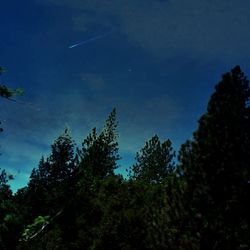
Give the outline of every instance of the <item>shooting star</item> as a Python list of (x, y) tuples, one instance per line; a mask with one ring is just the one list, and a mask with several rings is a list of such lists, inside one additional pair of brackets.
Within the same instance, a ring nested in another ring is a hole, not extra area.
[(72, 45), (67, 48), (71, 49), (78, 46), (89, 43), (90, 42), (103, 38), (110, 34), (114, 32), (115, 31), (109, 31), (111, 32), (107, 32), (103, 34), (99, 35), (93, 37), (78, 43)]

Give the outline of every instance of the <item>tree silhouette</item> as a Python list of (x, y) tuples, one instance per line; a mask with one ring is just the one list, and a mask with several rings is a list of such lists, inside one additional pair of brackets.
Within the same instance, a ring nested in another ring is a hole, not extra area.
[(68, 129), (65, 129), (63, 133), (57, 138), (51, 146), (51, 154), (45, 161), (44, 157), (40, 160), (38, 168), (33, 170), (30, 177), (29, 188), (29, 193), (32, 197), (33, 211), (37, 209), (36, 216), (40, 215), (56, 213), (58, 209), (61, 209), (65, 202), (66, 198), (72, 190), (70, 186), (72, 176), (77, 166), (77, 159), (74, 152), (74, 143), (69, 133)]
[[(229, 72), (223, 75), (209, 101), (207, 110), (199, 120), (199, 125), (192, 138), (180, 147), (177, 169), (173, 163), (174, 153), (170, 140), (161, 142), (158, 136), (154, 135), (136, 155), (137, 162), (132, 166), (131, 178), (127, 180), (114, 173), (119, 157), (118, 152), (116, 110), (112, 111), (100, 133), (94, 128), (84, 141), (81, 150), (78, 150), (79, 160), (75, 157), (74, 143), (67, 129), (55, 141), (51, 147), (51, 155), (40, 160), (38, 168), (33, 170), (28, 186), (20, 190), (13, 196), (8, 186), (6, 172), (0, 173), (0, 249), (32, 250), (55, 249), (152, 249), (177, 249), (212, 250), (250, 249), (250, 217), (249, 213), (250, 177), (250, 109), (249, 104), (250, 92), (248, 81), (238, 65)], [(22, 237), (17, 246), (17, 236)]]
[(171, 141), (167, 140), (162, 143), (160, 142), (159, 137), (156, 135), (146, 142), (145, 146), (137, 153), (136, 158), (137, 163), (133, 165), (131, 171), (132, 178), (150, 183), (161, 183), (169, 175), (173, 172), (174, 166), (173, 161), (174, 155), (173, 149), (171, 145)]
[(98, 178), (103, 178), (109, 175), (113, 175), (114, 174), (113, 170), (117, 168), (117, 162), (120, 158), (118, 152), (118, 146), (117, 137), (118, 137), (116, 129), (117, 127), (116, 115), (116, 111), (117, 110), (113, 109), (106, 121), (105, 125), (103, 129), (99, 135), (98, 135), (95, 127), (92, 131), (84, 141), (82, 145), (82, 149), (79, 151), (80, 159), (80, 168), (83, 172), (85, 176), (90, 176)]
[(201, 233), (201, 249), (238, 249), (239, 246), (246, 243), (243, 239), (243, 235), (247, 233), (246, 226), (246, 219), (244, 216), (246, 206), (246, 202), (244, 202), (247, 183), (250, 172), (250, 156), (249, 158), (250, 146), (250, 111), (248, 104), (250, 94), (249, 83), (238, 65), (228, 73), (224, 74), (221, 81), (216, 85), (214, 94), (212, 95), (208, 104), (207, 111), (199, 120), (199, 126), (192, 141), (188, 141), (182, 147), (179, 158), (180, 162), (180, 173), (184, 175), (187, 181), (188, 187), (188, 199), (193, 202), (192, 206), (194, 219), (199, 214), (196, 224), (197, 229), (193, 228)]

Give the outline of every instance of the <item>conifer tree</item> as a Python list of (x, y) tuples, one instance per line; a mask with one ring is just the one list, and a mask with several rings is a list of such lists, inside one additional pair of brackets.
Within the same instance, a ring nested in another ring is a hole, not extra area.
[(192, 203), (193, 216), (199, 218), (196, 222), (197, 230), (201, 235), (201, 249), (240, 249), (239, 245), (247, 245), (242, 238), (246, 233), (248, 227), (244, 215), (246, 208), (246, 189), (250, 174), (250, 111), (248, 104), (250, 94), (249, 83), (238, 65), (231, 72), (224, 74), (221, 81), (216, 85), (214, 94), (212, 95), (208, 104), (207, 111), (199, 120), (199, 126), (192, 141), (188, 141), (182, 146), (179, 157), (180, 163), (180, 172), (186, 179), (188, 186), (188, 198)]
[(113, 175), (114, 171), (117, 167), (117, 162), (120, 158), (118, 152), (118, 143), (117, 141), (118, 135), (116, 130), (117, 126), (116, 115), (116, 111), (117, 110), (113, 109), (108, 118), (103, 129), (99, 135), (98, 134), (95, 127), (92, 131), (84, 141), (82, 145), (82, 149), (79, 153), (81, 159), (80, 162), (80, 167), (83, 172), (85, 176), (89, 176), (96, 177), (101, 179), (109, 175)]
[(173, 172), (174, 166), (173, 161), (174, 155), (173, 149), (171, 145), (171, 141), (167, 140), (162, 143), (160, 142), (159, 137), (156, 135), (146, 142), (145, 146), (137, 153), (136, 158), (137, 163), (133, 165), (131, 171), (131, 177), (137, 180), (141, 180), (150, 183), (159, 183), (163, 181), (167, 176)]
[(50, 166), (49, 178), (50, 182), (55, 183), (60, 183), (60, 182), (68, 180), (72, 175), (75, 170), (77, 162), (77, 158), (75, 157), (74, 148), (74, 143), (69, 133), (69, 129), (65, 129), (63, 134), (59, 136), (51, 146), (51, 150), (52, 150), (50, 157), (48, 158), (48, 162)]
[(48, 179), (50, 168), (48, 161), (48, 159), (44, 160), (46, 159), (42, 156), (41, 160), (39, 161), (38, 168), (34, 168), (31, 173), (30, 178), (29, 186), (31, 187), (31, 186), (35, 187), (36, 186), (41, 187), (39, 186), (44, 186), (44, 188), (47, 188), (48, 186)]
[(51, 146), (51, 154), (45, 161), (44, 157), (40, 160), (39, 165), (37, 169), (33, 169), (32, 173), (30, 177), (29, 188), (29, 194), (32, 198), (31, 201), (33, 205), (33, 210), (38, 211), (35, 215), (46, 215), (46, 211), (52, 214), (58, 212), (57, 210), (62, 206), (67, 197), (71, 192), (73, 187), (70, 186), (72, 177), (75, 170), (77, 166), (77, 159), (74, 152), (74, 144), (69, 133), (68, 129), (65, 129), (64, 133), (58, 137), (55, 141)]
[(8, 182), (10, 179), (5, 170), (0, 170), (0, 248), (3, 249), (8, 249), (12, 244), (11, 245), (11, 241), (15, 240), (15, 236), (14, 234), (11, 240), (11, 237), (12, 229), (11, 225), (14, 220), (13, 215), (13, 206), (12, 201), (13, 195), (12, 197), (12, 192), (9, 185), (8, 186)]

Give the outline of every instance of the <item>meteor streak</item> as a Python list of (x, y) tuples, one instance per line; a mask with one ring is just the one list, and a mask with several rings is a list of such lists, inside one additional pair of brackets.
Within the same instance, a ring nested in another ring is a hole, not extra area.
[(78, 43), (72, 45), (67, 48), (70, 48), (71, 49), (80, 45), (86, 44), (93, 41), (103, 38), (110, 34), (114, 32), (115, 31), (109, 31), (111, 32), (107, 32), (103, 34), (99, 35), (93, 37)]

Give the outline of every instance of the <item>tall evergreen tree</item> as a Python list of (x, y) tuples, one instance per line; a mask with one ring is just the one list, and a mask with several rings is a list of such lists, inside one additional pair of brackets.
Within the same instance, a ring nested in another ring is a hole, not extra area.
[(46, 212), (53, 213), (59, 212), (57, 211), (63, 204), (72, 190), (71, 184), (72, 184), (71, 180), (74, 172), (77, 166), (77, 159), (74, 152), (74, 144), (69, 133), (68, 129), (65, 129), (64, 133), (58, 137), (55, 141), (51, 146), (51, 154), (45, 161), (44, 157), (40, 160), (38, 168), (33, 170), (30, 177), (29, 188), (29, 194), (34, 198), (30, 199), (33, 204), (33, 210), (38, 210), (37, 216), (42, 214), (43, 216)]
[(133, 165), (131, 171), (131, 177), (137, 180), (141, 180), (150, 183), (159, 183), (163, 181), (167, 176), (173, 172), (174, 166), (173, 160), (175, 153), (174, 155), (173, 149), (171, 145), (171, 141), (167, 140), (162, 143), (160, 142), (159, 137), (156, 135), (146, 142), (145, 146), (137, 153), (136, 158), (137, 163)]
[(0, 201), (5, 201), (3, 200), (10, 199), (12, 196), (12, 192), (9, 185), (8, 186), (8, 181), (14, 178), (12, 176), (8, 176), (5, 170), (1, 170), (0, 168), (1, 173), (0, 171)]
[(48, 161), (48, 160), (43, 157), (42, 157), (40, 161), (39, 160), (38, 168), (34, 168), (31, 173), (30, 178), (30, 180), (28, 184), (28, 190), (26, 200), (27, 204), (31, 209), (30, 216), (34, 218), (35, 217), (41, 215), (47, 214), (48, 212), (48, 197), (50, 192), (49, 187), (49, 181), (50, 165)]
[(33, 170), (32, 170), (30, 178), (29, 186), (42, 186), (47, 187), (48, 185), (48, 179), (50, 168), (48, 160), (44, 160), (46, 159), (42, 156), (41, 160), (39, 162), (37, 170), (35, 167)]
[(199, 126), (192, 140), (183, 145), (180, 154), (180, 171), (187, 180), (188, 188), (188, 199), (193, 201), (193, 208), (194, 216), (199, 215), (200, 220), (197, 221), (196, 225), (202, 224), (196, 229), (201, 231), (201, 249), (239, 249), (240, 245), (246, 245), (243, 239), (247, 231), (246, 217), (242, 216), (244, 215), (246, 207), (245, 197), (247, 185), (250, 175), (250, 110), (248, 103), (250, 95), (249, 83), (238, 65), (231, 72), (224, 74), (221, 81), (216, 85), (215, 90), (208, 104), (207, 111), (199, 120)]
[(99, 178), (103, 178), (109, 175), (113, 175), (113, 171), (118, 167), (117, 162), (120, 158), (118, 152), (118, 144), (117, 140), (118, 136), (116, 129), (117, 129), (116, 112), (114, 108), (108, 118), (103, 129), (99, 135), (98, 134), (95, 127), (89, 135), (84, 141), (82, 145), (82, 149), (79, 153), (81, 159), (80, 162), (80, 169), (84, 172), (85, 176), (90, 176)]
[[(10, 249), (8, 248), (12, 245), (11, 243), (11, 224), (13, 220), (12, 215), (13, 210), (12, 207), (12, 192), (9, 185), (8, 184), (9, 178), (5, 170), (0, 170), (0, 221), (0, 248), (3, 249)], [(15, 236), (13, 234), (13, 238), (12, 240), (15, 240)]]
[(58, 137), (55, 141), (51, 146), (52, 151), (50, 157), (48, 158), (48, 162), (50, 166), (49, 179), (52, 183), (59, 183), (66, 180), (70, 178), (75, 170), (77, 162), (77, 158), (75, 157), (74, 148), (74, 143), (69, 133), (69, 129), (65, 129), (64, 133)]

